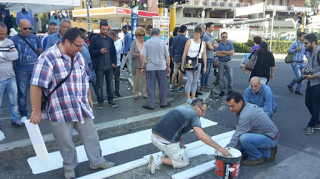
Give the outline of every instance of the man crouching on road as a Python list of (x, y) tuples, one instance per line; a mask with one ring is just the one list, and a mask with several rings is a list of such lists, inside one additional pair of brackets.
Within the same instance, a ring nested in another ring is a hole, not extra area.
[(277, 145), (280, 135), (279, 131), (275, 125), (262, 109), (256, 105), (244, 102), (243, 98), (240, 93), (234, 92), (229, 94), (226, 100), (230, 110), (231, 111), (236, 114), (239, 119), (239, 123), (233, 136), (227, 147), (237, 147), (242, 153), (243, 157), (249, 157), (241, 163), (244, 165), (251, 166), (259, 164), (264, 162), (264, 159), (269, 162), (275, 161), (275, 155), (277, 151)]
[(153, 144), (164, 153), (165, 157), (162, 157), (150, 155), (148, 169), (153, 175), (156, 169), (159, 169), (159, 164), (164, 164), (172, 166), (175, 168), (179, 168), (186, 167), (189, 163), (189, 159), (184, 149), (187, 148), (183, 145), (182, 134), (186, 133), (193, 129), (196, 134), (201, 141), (219, 151), (224, 155), (228, 157), (229, 152), (211, 139), (203, 130), (201, 127), (200, 117), (205, 115), (205, 111), (207, 110), (207, 106), (204, 100), (197, 98), (188, 106), (181, 106), (174, 109), (170, 111), (165, 115), (162, 118), (152, 129), (152, 133), (151, 138)]

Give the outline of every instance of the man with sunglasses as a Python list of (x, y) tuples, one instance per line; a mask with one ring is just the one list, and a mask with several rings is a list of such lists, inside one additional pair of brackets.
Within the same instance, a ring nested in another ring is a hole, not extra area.
[(26, 19), (22, 19), (19, 24), (20, 34), (13, 36), (11, 39), (14, 43), (16, 49), (18, 50), (19, 56), (18, 60), (15, 61), (15, 70), (17, 83), (18, 93), (18, 101), (19, 111), (21, 116), (21, 120), (22, 124), (26, 120), (28, 115), (27, 106), (28, 102), (27, 100), (27, 96), (30, 85), (30, 81), (32, 74), (33, 67), (37, 60), (39, 55), (42, 53), (42, 48), (40, 38), (35, 35), (31, 33), (32, 28), (30, 22)]
[(222, 32), (221, 35), (222, 40), (221, 41), (218, 45), (218, 48), (216, 48), (216, 55), (218, 58), (218, 64), (219, 82), (221, 91), (219, 95), (220, 96), (224, 96), (225, 92), (223, 91), (225, 90), (224, 71), (226, 71), (228, 78), (228, 84), (227, 88), (228, 90), (228, 94), (232, 93), (233, 91), (233, 71), (231, 62), (231, 55), (235, 54), (234, 53), (234, 48), (232, 43), (228, 40), (228, 36), (227, 32)]
[(222, 153), (224, 156), (228, 156), (229, 152), (218, 144), (209, 136), (204, 132), (201, 126), (200, 117), (205, 116), (205, 112), (207, 109), (207, 105), (203, 99), (195, 98), (189, 106), (180, 106), (170, 111), (165, 115), (164, 115), (160, 121), (153, 126), (152, 131), (151, 138), (152, 142), (156, 147), (162, 151), (164, 155), (163, 157), (150, 155), (149, 162), (147, 169), (152, 173), (150, 174), (155, 174), (155, 170), (159, 169), (159, 165), (162, 164), (173, 166), (175, 168), (181, 168), (186, 167), (189, 163), (189, 159), (184, 149), (187, 147), (183, 143), (182, 135), (189, 132), (193, 129), (197, 136), (201, 141)]

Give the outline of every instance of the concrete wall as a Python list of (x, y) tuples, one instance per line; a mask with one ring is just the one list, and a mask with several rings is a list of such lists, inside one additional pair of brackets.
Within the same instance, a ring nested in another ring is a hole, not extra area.
[[(152, 12), (159, 13), (159, 9), (157, 4), (157, 0), (149, 0), (147, 1), (148, 5), (148, 11)], [(152, 2), (151, 4), (151, 8), (150, 6), (150, 2)]]

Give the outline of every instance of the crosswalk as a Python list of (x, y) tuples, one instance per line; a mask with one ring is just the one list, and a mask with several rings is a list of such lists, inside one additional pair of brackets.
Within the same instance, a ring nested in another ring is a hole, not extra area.
[[(134, 133), (120, 136), (100, 141), (100, 143), (102, 150), (102, 155), (104, 156), (131, 149), (151, 143), (151, 129), (148, 129), (140, 131)], [(127, 171), (146, 165), (147, 165), (149, 159), (149, 155), (147, 155), (142, 158), (135, 160), (116, 166), (112, 168), (100, 171), (84, 176), (79, 178), (86, 179), (92, 179), (105, 178)], [(49, 155), (50, 160), (46, 162), (40, 162), (36, 156), (32, 157), (27, 160), (33, 174), (39, 174), (48, 172), (52, 171), (56, 169), (62, 168), (62, 159), (59, 152), (60, 151), (50, 152)], [(191, 158), (203, 154), (213, 154), (214, 150), (210, 147), (206, 145), (201, 141), (196, 141), (185, 145), (187, 146), (186, 151), (190, 159)], [(213, 141), (214, 140), (222, 146), (224, 146), (229, 142), (234, 131), (223, 133), (212, 137)], [(78, 159), (79, 163), (83, 162), (88, 161), (83, 145), (76, 147)], [(217, 123), (210, 120), (204, 118), (200, 118), (203, 129), (212, 126), (217, 125)], [(161, 153), (159, 152), (153, 155), (161, 155)], [(186, 174), (179, 174), (183, 176), (184, 178)], [(179, 178), (178, 174), (175, 178)], [(202, 166), (202, 170), (204, 169)]]

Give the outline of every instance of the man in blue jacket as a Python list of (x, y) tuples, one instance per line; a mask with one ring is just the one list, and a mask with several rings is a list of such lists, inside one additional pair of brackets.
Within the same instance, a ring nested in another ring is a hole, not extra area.
[(107, 36), (109, 29), (107, 21), (100, 21), (100, 35), (97, 35), (91, 38), (90, 45), (89, 49), (93, 63), (93, 68), (96, 73), (97, 82), (98, 100), (98, 109), (103, 109), (103, 101), (104, 103), (103, 95), (103, 83), (105, 77), (106, 79), (107, 91), (108, 101), (109, 105), (113, 107), (118, 107), (113, 100), (113, 88), (112, 84), (113, 74), (113, 69), (116, 68), (117, 61), (116, 52), (113, 40)]
[(259, 77), (255, 77), (257, 76), (250, 78), (250, 86), (245, 90), (244, 95), (244, 101), (248, 103), (254, 104), (263, 109), (263, 110), (267, 115), (270, 119), (271, 119), (273, 115), (276, 111), (278, 108), (278, 106), (276, 105), (272, 91), (270, 87), (261, 83)]

